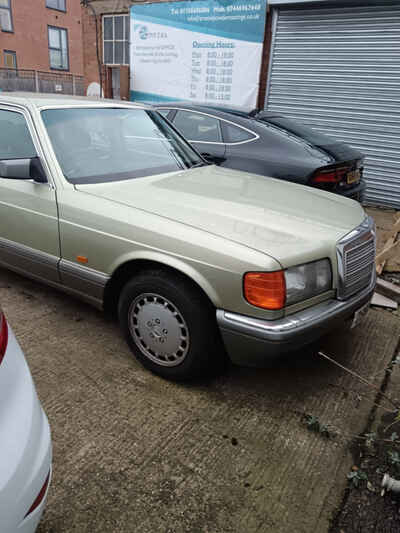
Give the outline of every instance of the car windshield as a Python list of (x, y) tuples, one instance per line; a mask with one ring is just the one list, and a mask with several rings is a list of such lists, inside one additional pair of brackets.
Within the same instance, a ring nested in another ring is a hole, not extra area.
[(117, 108), (68, 108), (66, 109), (51, 109), (42, 111), (42, 117), (64, 176), (70, 183), (79, 184), (99, 183), (138, 178), (185, 169), (206, 164), (192, 147), (181, 138), (161, 115), (153, 111), (141, 109)]

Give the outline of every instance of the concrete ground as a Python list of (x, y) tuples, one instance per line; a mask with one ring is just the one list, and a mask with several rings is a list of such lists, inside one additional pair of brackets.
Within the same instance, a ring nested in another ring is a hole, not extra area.
[[(47, 506), (38, 533), (84, 532), (193, 533), (263, 532), (284, 533), (327, 532), (332, 514), (340, 507), (347, 475), (354, 461), (349, 448), (350, 436), (365, 431), (375, 395), (350, 375), (317, 355), (315, 349), (298, 353), (264, 370), (233, 368), (222, 377), (189, 385), (169, 383), (149, 373), (134, 360), (119, 333), (117, 324), (105, 319), (101, 313), (78, 301), (4, 270), (0, 270), (0, 301), (27, 357), (41, 400), (50, 420), (54, 445), (54, 473)], [(371, 309), (364, 322), (352, 332), (338, 332), (323, 341), (325, 352), (364, 376), (373, 376), (388, 365), (395, 351), (400, 333), (400, 319), (390, 313)], [(339, 428), (341, 435), (331, 440), (310, 431), (302, 420), (305, 413), (317, 416), (322, 422)], [(381, 373), (374, 381), (379, 388), (383, 377)]]

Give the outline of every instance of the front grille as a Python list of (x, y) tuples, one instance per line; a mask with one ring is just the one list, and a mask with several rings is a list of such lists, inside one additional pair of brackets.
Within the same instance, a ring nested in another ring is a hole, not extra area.
[(337, 249), (339, 278), (338, 289), (338, 298), (342, 300), (347, 299), (371, 284), (375, 269), (376, 240), (373, 220), (369, 216), (365, 222), (341, 240), (338, 244)]

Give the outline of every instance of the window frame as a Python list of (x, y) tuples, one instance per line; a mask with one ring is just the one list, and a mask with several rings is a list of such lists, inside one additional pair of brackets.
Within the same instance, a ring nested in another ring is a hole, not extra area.
[[(130, 46), (130, 17), (129, 13), (116, 13), (112, 14), (103, 14), (102, 19), (102, 45), (103, 61), (104, 65), (111, 66), (119, 66), (130, 65), (130, 52), (129, 54)], [(115, 39), (115, 17), (120, 17), (123, 16), (123, 35), (124, 39)], [(123, 59), (126, 62), (118, 63), (115, 62), (115, 43), (117, 42), (124, 43), (123, 50)], [(105, 33), (104, 28), (106, 19), (113, 19), (113, 39), (105, 39)], [(105, 43), (107, 42), (113, 44), (113, 62), (109, 63), (105, 61)], [(125, 40), (126, 32), (126, 26), (127, 22), (129, 29), (129, 38)], [(125, 43), (128, 43), (128, 58), (125, 57)]]
[[(3, 50), (4, 66), (6, 68), (10, 68), (16, 70), (17, 70), (17, 56), (16, 51), (5, 49)], [(15, 65), (16, 66), (12, 67), (7, 66), (6, 61), (6, 57), (7, 53), (9, 55), (13, 55), (15, 61)]]
[[(212, 141), (191, 141), (187, 138), (188, 142), (193, 142), (205, 144), (209, 144), (229, 146), (234, 146), (248, 143), (259, 139), (261, 136), (252, 130), (227, 119), (219, 117), (213, 114), (202, 111), (195, 110), (182, 107), (156, 106), (156, 110), (159, 110), (168, 108), (170, 112), (174, 111), (174, 114), (170, 116), (169, 120), (175, 127), (175, 119), (179, 111), (186, 111), (199, 114), (208, 116), (212, 118), (216, 119), (220, 122), (221, 134), (222, 142)], [(226, 123), (241, 129), (252, 135), (252, 138), (243, 141), (233, 142), (225, 142), (225, 131), (224, 124)]]
[(12, 8), (11, 1), (13, 0), (8, 0), (8, 7), (0, 6), (1, 9), (5, 9), (9, 11), (10, 18), (11, 28), (10, 30), (1, 28), (3, 27), (1, 25), (0, 23), (0, 29), (2, 32), (9, 33), (14, 33), (14, 26), (12, 12)]
[[(48, 40), (49, 62), (50, 70), (63, 71), (65, 72), (70, 70), (69, 53), (69, 46), (68, 29), (63, 27), (59, 27), (51, 25), (48, 25)], [(55, 50), (60, 51), (62, 56), (62, 48), (55, 48), (50, 46), (50, 29), (59, 31), (60, 35), (60, 45), (61, 43), (61, 31), (65, 31), (66, 38), (67, 66), (66, 68), (62, 67), (53, 67), (51, 64), (51, 56), (50, 51)]]
[[(254, 132), (233, 122), (222, 120), (222, 137), (224, 141), (224, 144), (231, 146), (239, 145), (248, 143), (253, 141), (257, 139), (257, 134)], [(231, 141), (228, 131), (228, 127), (236, 128), (243, 131), (251, 137), (249, 138), (237, 141)]]
[(46, 0), (46, 8), (54, 10), (65, 13), (67, 12), (67, 0), (57, 0), (57, 2), (63, 1), (64, 3), (65, 8), (64, 9), (58, 8), (53, 7), (48, 5), (48, 2), (51, 0)]
[(36, 151), (36, 157), (38, 157), (43, 167), (45, 175), (47, 179), (47, 183), (35, 183), (35, 187), (43, 186), (56, 191), (56, 184), (47, 162), (44, 152), (35, 127), (33, 123), (31, 115), (26, 108), (18, 107), (13, 106), (1, 101), (0, 102), (0, 111), (9, 111), (17, 113), (23, 116), (27, 125), (34, 147)]

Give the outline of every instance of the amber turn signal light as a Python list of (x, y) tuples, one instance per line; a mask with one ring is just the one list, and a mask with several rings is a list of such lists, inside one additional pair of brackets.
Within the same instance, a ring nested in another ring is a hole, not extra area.
[(250, 272), (245, 274), (244, 279), (244, 295), (247, 301), (251, 304), (258, 307), (271, 310), (276, 310), (281, 309), (285, 306), (286, 290), (284, 271), (278, 271), (276, 272)]

